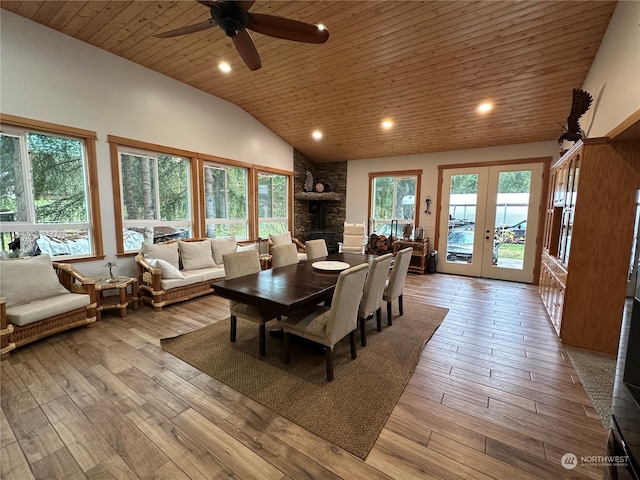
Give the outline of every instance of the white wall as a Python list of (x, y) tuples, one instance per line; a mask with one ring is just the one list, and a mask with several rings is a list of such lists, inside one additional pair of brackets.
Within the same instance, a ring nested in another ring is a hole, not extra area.
[(640, 109), (640, 1), (619, 1), (594, 61), (582, 88), (590, 93), (594, 100), (590, 109), (579, 121), (588, 138), (605, 136), (616, 126)]
[[(528, 159), (546, 157), (558, 158), (560, 148), (557, 141), (544, 142), (509, 146), (454, 151), (352, 161), (348, 162), (347, 181), (346, 222), (365, 222), (368, 217), (368, 173), (373, 172), (408, 170), (423, 170), (422, 176), (419, 211), (419, 225), (425, 229), (425, 234), (433, 241), (435, 234), (435, 224), (436, 212), (439, 207), (437, 193), (438, 165), (460, 164), (506, 160)], [(431, 197), (430, 215), (425, 213), (426, 207), (425, 200), (427, 196)]]
[[(108, 260), (114, 260), (115, 254), (114, 215), (109, 152), (107, 134), (293, 171), (293, 148), (239, 107), (133, 63), (3, 10), (0, 17), (0, 112), (95, 131), (98, 135), (97, 147), (100, 196), (105, 251)], [(85, 275), (105, 275), (104, 261), (76, 264)], [(118, 273), (131, 275), (135, 272), (133, 259), (118, 260)]]

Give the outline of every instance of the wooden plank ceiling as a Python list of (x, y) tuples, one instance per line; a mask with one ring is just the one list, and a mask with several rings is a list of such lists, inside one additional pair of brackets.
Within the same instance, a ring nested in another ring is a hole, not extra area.
[[(1, 7), (236, 104), (313, 161), (320, 162), (370, 158), (554, 140), (560, 136), (571, 106), (573, 88), (582, 86), (615, 7), (615, 2), (579, 1), (329, 1), (257, 1), (249, 10), (307, 22), (326, 24), (330, 33), (329, 42), (319, 45), (296, 43), (252, 33), (264, 66), (253, 73), (244, 66), (231, 41), (218, 27), (179, 37), (160, 39), (151, 35), (209, 19), (209, 9), (194, 1), (2, 1)], [(495, 105), (491, 112), (481, 116), (475, 109), (485, 100)], [(232, 65), (232, 72), (224, 75), (216, 66), (223, 59)], [(395, 128), (385, 131), (379, 126), (385, 117), (394, 120)], [(320, 142), (310, 137), (314, 128), (325, 134)]]

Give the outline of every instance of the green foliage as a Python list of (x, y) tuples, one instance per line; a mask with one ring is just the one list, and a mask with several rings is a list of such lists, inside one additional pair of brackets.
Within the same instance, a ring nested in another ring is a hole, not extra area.
[[(80, 140), (44, 134), (26, 133), (24, 136), (29, 155), (30, 173), (29, 179), (31, 183), (28, 188), (32, 192), (36, 223), (65, 223), (88, 222), (88, 217), (85, 178), (83, 145)], [(19, 137), (6, 135), (1, 135), (0, 140), (0, 208), (16, 212), (16, 220), (27, 221), (27, 203), (23, 173)]]
[(531, 173), (530, 169), (525, 171), (518, 171), (500, 172), (499, 178), (498, 193), (527, 193), (530, 191), (531, 177)]
[(451, 179), (450, 194), (473, 194), (477, 193), (478, 189), (478, 174), (462, 174), (460, 175), (452, 175)]
[(415, 195), (416, 185), (416, 178), (392, 177), (376, 177), (373, 181), (373, 218), (377, 220), (406, 219), (414, 219), (415, 205), (403, 205), (403, 199), (407, 196)]

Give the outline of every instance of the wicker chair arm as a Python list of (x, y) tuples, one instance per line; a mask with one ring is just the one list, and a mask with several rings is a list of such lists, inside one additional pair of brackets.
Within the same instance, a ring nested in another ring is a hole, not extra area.
[(296, 245), (297, 248), (299, 253), (305, 253), (306, 251), (305, 245), (301, 241), (296, 238), (292, 238), (292, 242)]
[(95, 286), (96, 279), (87, 277), (80, 273), (73, 265), (56, 262), (52, 262), (52, 265), (58, 276), (60, 283), (68, 290), (73, 293), (80, 293), (89, 295), (91, 304), (96, 303), (97, 297)]
[(135, 257), (138, 273), (138, 283), (140, 286), (145, 285), (149, 285), (155, 290), (161, 290), (162, 268), (154, 267), (144, 258), (144, 254), (140, 251)]

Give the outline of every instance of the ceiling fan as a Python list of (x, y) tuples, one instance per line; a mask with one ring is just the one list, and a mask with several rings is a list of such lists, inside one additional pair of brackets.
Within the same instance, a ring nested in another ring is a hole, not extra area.
[(282, 39), (310, 43), (325, 43), (328, 39), (329, 33), (325, 28), (281, 17), (257, 13), (252, 13), (248, 11), (255, 2), (251, 1), (244, 1), (222, 0), (217, 1), (197, 0), (201, 4), (210, 8), (211, 18), (207, 21), (156, 34), (155, 37), (167, 38), (201, 31), (218, 25), (232, 40), (242, 59), (251, 71), (261, 68), (261, 61), (254, 43), (247, 29), (269, 36)]

